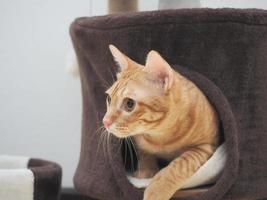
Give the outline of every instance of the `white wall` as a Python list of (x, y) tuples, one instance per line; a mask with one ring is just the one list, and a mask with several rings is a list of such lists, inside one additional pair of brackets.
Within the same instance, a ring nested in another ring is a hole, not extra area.
[(70, 23), (76, 16), (89, 15), (90, 7), (89, 1), (77, 0), (60, 1), (48, 0), (29, 0), (25, 1), (15, 0), (0, 0), (0, 22), (1, 26), (0, 31), (0, 154), (11, 154), (26, 155), (55, 161), (61, 164), (64, 168), (63, 182), (66, 187), (72, 185), (72, 176), (78, 160), (80, 145), (81, 98), (79, 81), (65, 73), (65, 56), (70, 43), (68, 31)]
[(267, 1), (265, 0), (201, 0), (201, 5), (202, 7), (219, 8), (225, 7), (240, 8), (252, 8), (267, 9)]
[[(65, 73), (65, 56), (70, 44), (68, 31), (70, 22), (77, 16), (91, 15), (102, 15), (107, 13), (107, 0), (45, 0), (27, 0), (23, 1), (17, 0), (0, 0), (0, 98), (0, 154), (9, 154), (26, 155), (55, 161), (61, 164), (64, 170), (63, 179), (63, 186), (72, 186), (72, 178), (79, 158), (80, 140), (81, 106), (80, 81)], [(241, 1), (219, 0), (202, 0), (201, 2), (203, 7), (250, 7), (267, 8), (267, 2), (259, 0), (257, 1), (245, 0)], [(139, 5), (141, 11), (157, 9), (157, 0), (141, 0)]]

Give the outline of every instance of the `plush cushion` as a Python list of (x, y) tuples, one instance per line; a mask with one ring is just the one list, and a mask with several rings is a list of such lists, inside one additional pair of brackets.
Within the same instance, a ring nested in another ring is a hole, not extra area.
[(28, 157), (18, 156), (8, 156), (0, 155), (0, 199), (7, 200), (56, 200), (59, 198), (61, 181), (61, 168), (58, 164), (38, 159), (32, 159)]
[[(214, 184), (217, 181), (223, 170), (227, 156), (225, 149), (225, 144), (221, 144), (216, 150), (212, 156), (195, 172), (193, 176), (188, 179), (181, 188), (184, 189), (192, 188), (196, 187), (210, 184)], [(140, 188), (144, 188), (148, 186), (151, 182), (152, 178), (134, 178), (130, 172), (127, 176), (128, 179), (135, 187)]]
[(267, 66), (267, 12), (263, 10), (217, 9), (183, 9), (175, 10), (156, 11), (111, 15), (96, 17), (84, 17), (76, 19), (72, 24), (70, 31), (78, 59), (80, 70), (83, 104), (82, 139), (80, 160), (75, 174), (74, 181), (75, 186), (79, 192), (85, 195), (101, 199), (122, 199), (133, 200), (142, 199), (143, 192), (129, 182), (126, 175), (120, 150), (120, 141), (112, 136), (106, 152), (101, 147), (97, 153), (100, 136), (96, 131), (100, 126), (106, 108), (104, 91), (113, 81), (116, 71), (115, 63), (108, 49), (108, 44), (113, 44), (139, 63), (144, 63), (148, 51), (152, 49), (159, 51), (172, 67), (194, 82), (203, 92), (214, 106), (218, 112), (227, 155), (227, 159), (221, 176), (208, 191), (185, 199), (206, 200), (236, 199), (241, 197), (257, 199), (267, 197), (267, 125), (266, 121), (267, 111)]

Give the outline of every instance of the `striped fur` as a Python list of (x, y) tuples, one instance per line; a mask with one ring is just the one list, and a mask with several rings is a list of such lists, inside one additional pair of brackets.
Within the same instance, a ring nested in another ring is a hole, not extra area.
[[(112, 52), (118, 63), (124, 63), (118, 76), (118, 80), (106, 91), (111, 98), (110, 104), (107, 104), (107, 111), (104, 119), (112, 120), (112, 125), (107, 129), (118, 137), (128, 137), (132, 136), (138, 149), (139, 169), (135, 174), (135, 176), (144, 178), (154, 176), (152, 182), (146, 189), (144, 195), (144, 200), (168, 200), (182, 185), (213, 153), (218, 145), (218, 121), (216, 113), (207, 99), (195, 84), (170, 68), (166, 61), (157, 53), (153, 51), (149, 53), (146, 66), (139, 65), (123, 54), (117, 49), (115, 49), (116, 53)], [(133, 111), (127, 112), (120, 108), (125, 97), (130, 98), (136, 101), (136, 105)], [(169, 165), (159, 171), (157, 164), (157, 157), (161, 157), (171, 161)]]

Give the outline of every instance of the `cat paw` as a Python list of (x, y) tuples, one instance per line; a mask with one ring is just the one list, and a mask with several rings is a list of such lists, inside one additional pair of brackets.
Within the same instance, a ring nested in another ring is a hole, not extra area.
[(143, 200), (169, 200), (172, 196), (173, 195), (169, 192), (167, 191), (169, 190), (162, 185), (157, 185), (152, 183), (151, 185), (150, 185), (145, 189), (144, 196)]
[(157, 172), (157, 170), (153, 170), (147, 169), (149, 170), (138, 170), (133, 173), (133, 176), (137, 178), (152, 178)]
[(143, 200), (167, 200), (171, 199), (171, 198), (176, 191), (176, 189), (175, 185), (171, 182), (166, 180), (162, 177), (160, 172), (154, 176), (153, 180), (150, 185), (146, 188), (144, 192), (144, 196)]

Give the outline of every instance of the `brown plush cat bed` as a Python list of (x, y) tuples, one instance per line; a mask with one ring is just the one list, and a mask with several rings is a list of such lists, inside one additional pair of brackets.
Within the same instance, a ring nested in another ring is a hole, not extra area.
[(247, 198), (257, 199), (267, 197), (267, 123), (265, 123), (267, 114), (267, 97), (266, 93), (267, 75), (267, 12), (262, 10), (212, 9), (184, 9), (182, 10), (156, 11), (95, 17), (87, 17), (76, 19), (71, 26), (71, 34), (79, 62), (82, 87), (83, 105), (82, 142), (80, 160), (74, 179), (75, 187), (84, 195), (101, 199), (120, 199), (135, 200), (142, 199), (142, 191), (134, 187), (127, 179), (122, 156), (119, 152), (120, 142), (115, 138), (111, 139), (106, 153), (101, 147), (97, 151), (100, 136), (96, 131), (100, 125), (106, 108), (104, 91), (107, 84), (111, 84), (116, 71), (115, 64), (108, 48), (108, 44), (113, 44), (139, 63), (144, 63), (146, 54), (152, 49), (159, 51), (168, 62), (173, 64), (173, 67), (196, 84), (204, 93), (214, 105), (219, 115), (227, 154), (226, 164), (223, 173), (217, 182), (209, 188), (206, 192), (189, 197), (179, 199), (211, 200)]
[(39, 159), (32, 159), (28, 157), (18, 156), (8, 156), (0, 155), (0, 199), (3, 200), (58, 200), (60, 193), (61, 179), (62, 171), (60, 166), (56, 163)]

